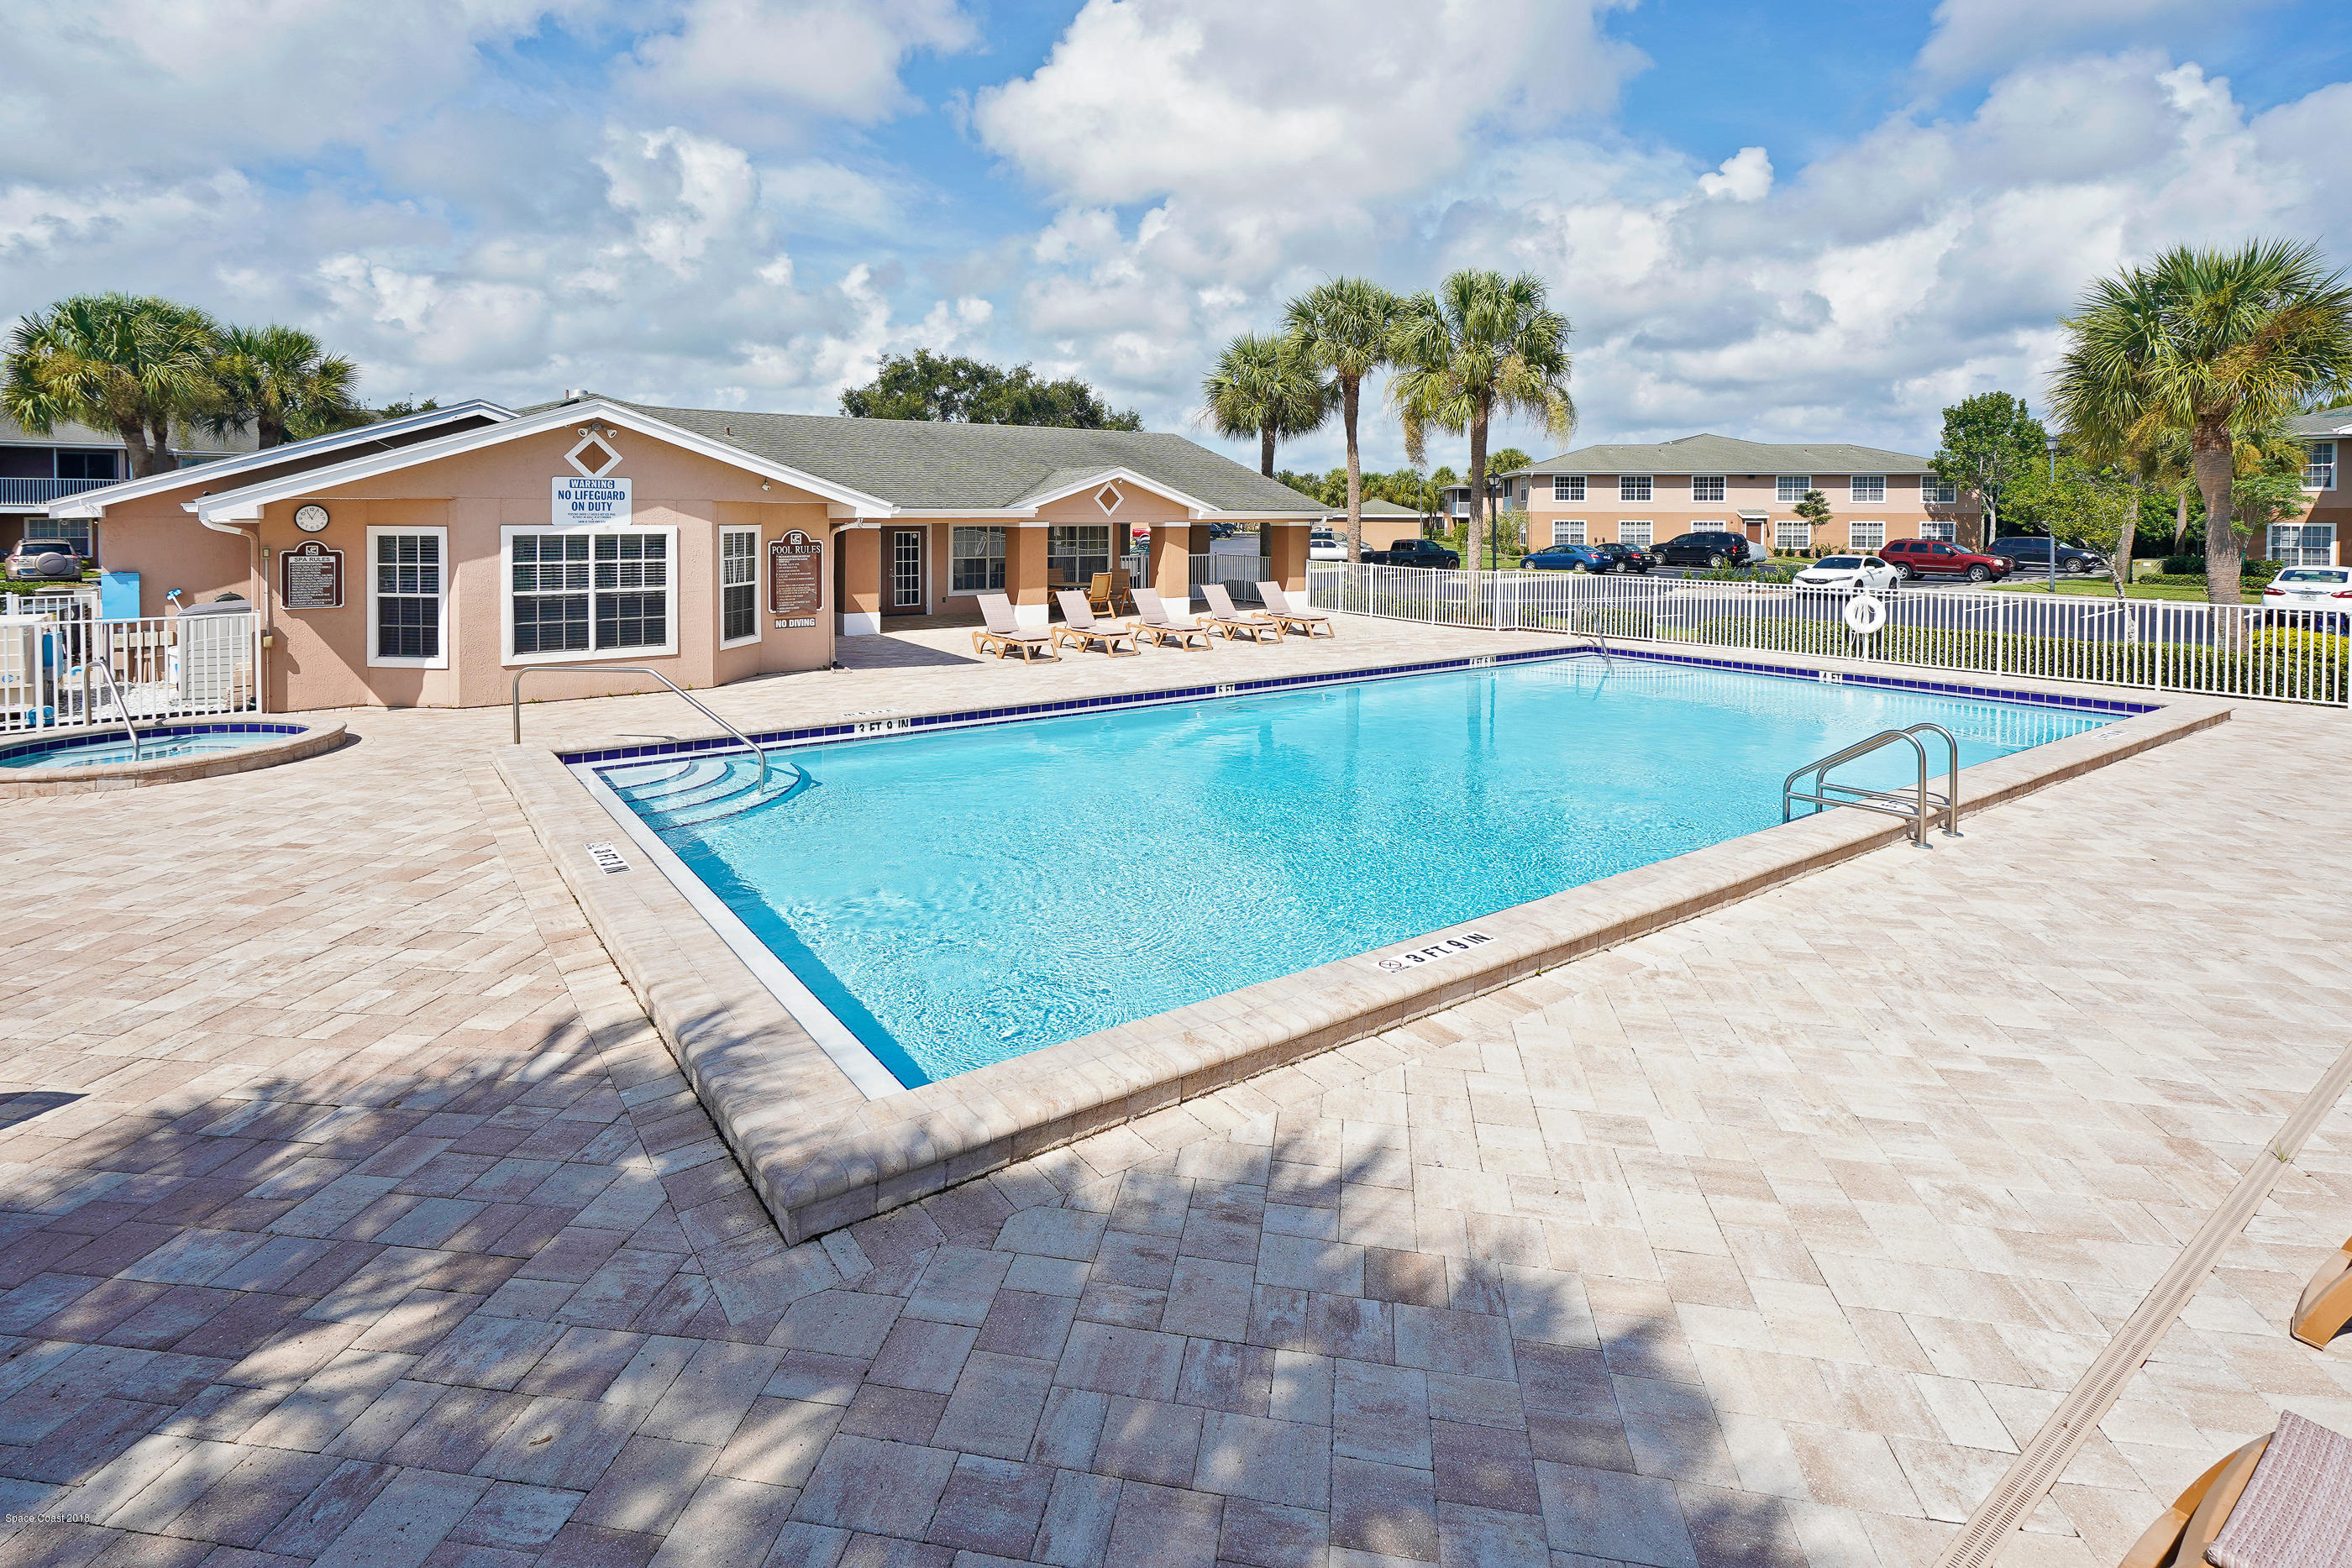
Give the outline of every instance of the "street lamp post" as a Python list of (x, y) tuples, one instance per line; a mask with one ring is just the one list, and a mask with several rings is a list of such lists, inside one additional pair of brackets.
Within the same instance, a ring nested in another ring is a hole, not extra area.
[(1486, 531), (1488, 536), (1489, 554), (1488, 568), (1490, 571), (1498, 570), (1497, 535), (1500, 510), (1497, 501), (1507, 482), (1490, 473), (1486, 477), (1486, 492), (1487, 505)]
[[(2054, 514), (2044, 523), (2049, 547), (2048, 575), (2048, 591), (2054, 596), (2057, 587), (2057, 567), (2056, 563), (2058, 542), (2054, 537)], [(2054, 497), (2054, 465), (2060, 444), (2060, 438), (2055, 434), (2045, 434), (2045, 445), (2049, 461), (2049, 475)]]

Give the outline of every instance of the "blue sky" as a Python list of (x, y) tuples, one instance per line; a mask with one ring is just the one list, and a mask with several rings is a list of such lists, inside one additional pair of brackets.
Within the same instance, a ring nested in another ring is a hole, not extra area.
[[(2322, 4), (2202, 5), (2176, 0), (1946, 0), (1936, 5), (1500, 0), (1443, 8), (1395, 0), (1105, 0), (1050, 5), (950, 0), (129, 0), (42, 8), (16, 26), (19, 90), (0, 103), (0, 316), (89, 287), (149, 289), (198, 301), (230, 319), (299, 321), (361, 360), (372, 394), (536, 398), (577, 384), (678, 402), (825, 412), (885, 354), (929, 345), (1085, 375), (1157, 426), (1195, 433), (1198, 380), (1231, 333), (1270, 324), (1288, 295), (1327, 275), (1360, 271), (1408, 290), (1464, 265), (1536, 272), (1576, 325), (1578, 442), (1723, 432), (1931, 446), (1943, 404), (1996, 385), (2038, 400), (2065, 306), (2090, 278), (2165, 246), (2289, 233), (2352, 259), (2340, 156), (2352, 120), (2352, 19)], [(1368, 461), (1402, 460), (1394, 422), (1366, 428)], [(1286, 448), (1286, 465), (1337, 462), (1328, 433)], [(1540, 430), (1501, 434), (1538, 452), (1559, 444)]]

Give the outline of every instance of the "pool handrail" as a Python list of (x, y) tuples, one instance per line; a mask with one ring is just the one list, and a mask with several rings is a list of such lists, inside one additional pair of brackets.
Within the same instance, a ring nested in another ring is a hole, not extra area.
[(768, 781), (770, 767), (765, 750), (735, 727), (656, 670), (643, 666), (570, 664), (532, 666), (517, 671), (512, 685), (512, 743), (519, 746), (522, 743), (520, 690), (523, 676), (535, 674), (629, 673), (651, 676), (730, 735), (755, 756), (759, 770), (753, 790), (763, 789)]
[(121, 716), (131, 746), (131, 760), (135, 764), (141, 760), (142, 741), (131, 717), (129, 706), (112, 674), (110, 648), (100, 648), (96, 666)]
[[(1946, 837), (1961, 837), (1958, 750), (1956, 738), (1943, 726), (1921, 722), (1902, 729), (1885, 729), (1791, 772), (1783, 783), (1783, 822), (1792, 821), (1793, 804), (1801, 800), (1816, 808), (1849, 806), (1909, 820), (1913, 824), (1912, 836), (1916, 847), (1927, 847), (1927, 823), (1940, 818)], [(1826, 778), (1827, 769), (1898, 742), (1911, 745), (1917, 761), (1916, 783), (1907, 801), (1902, 790), (1880, 790), (1854, 785), (1831, 783)], [(1917, 737), (1922, 730), (1935, 733), (1945, 740), (1948, 755), (1947, 792), (1939, 798), (1928, 789), (1928, 753)], [(1812, 792), (1800, 791), (1797, 784), (1809, 774), (1813, 778)]]

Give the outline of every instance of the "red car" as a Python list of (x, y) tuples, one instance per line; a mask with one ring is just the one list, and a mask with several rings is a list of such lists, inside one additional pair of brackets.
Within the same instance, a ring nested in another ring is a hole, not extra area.
[(2008, 558), (1968, 550), (1951, 542), (1913, 538), (1890, 540), (1876, 553), (1906, 580), (1930, 577), (1954, 577), (1979, 583), (2006, 578), (2014, 568)]

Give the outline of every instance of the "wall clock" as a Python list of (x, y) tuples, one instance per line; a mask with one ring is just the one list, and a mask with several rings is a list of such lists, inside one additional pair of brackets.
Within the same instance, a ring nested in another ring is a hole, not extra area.
[(306, 504), (297, 509), (292, 519), (298, 528), (305, 532), (315, 533), (323, 530), (329, 524), (330, 517), (326, 507), (316, 504)]

